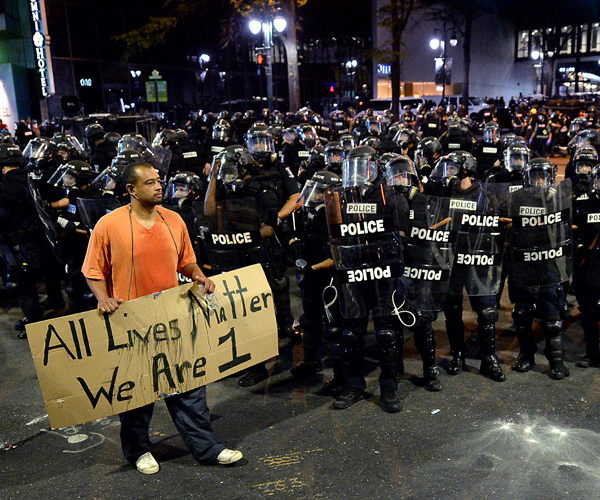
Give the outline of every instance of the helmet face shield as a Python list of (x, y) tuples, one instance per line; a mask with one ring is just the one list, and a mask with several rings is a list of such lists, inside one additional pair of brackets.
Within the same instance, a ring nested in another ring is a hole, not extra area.
[(334, 165), (341, 165), (344, 157), (344, 151), (341, 147), (339, 148), (331, 148), (325, 150), (325, 163), (327, 166)]
[(526, 172), (525, 175), (526, 186), (531, 187), (536, 187), (544, 189), (548, 189), (554, 186), (554, 172), (549, 169), (533, 169)]
[(62, 188), (68, 190), (72, 188), (76, 185), (77, 177), (71, 168), (67, 165), (63, 165), (58, 167), (54, 174), (49, 178), (48, 183), (56, 187)]
[(229, 126), (220, 125), (216, 125), (213, 127), (212, 136), (213, 140), (223, 141), (227, 141), (230, 137), (231, 133), (231, 130)]
[(416, 187), (418, 176), (413, 163), (409, 160), (399, 161), (393, 160), (386, 166), (385, 177), (388, 184), (392, 186), (399, 186), (406, 187), (414, 185)]
[(498, 134), (497, 129), (493, 128), (485, 128), (483, 132), (483, 138), (485, 142), (491, 143), (496, 141)]
[(595, 163), (593, 160), (580, 159), (575, 162), (575, 171), (578, 175), (587, 177), (590, 175)]
[(461, 167), (461, 165), (449, 158), (442, 158), (435, 167), (430, 177), (433, 180), (439, 181), (449, 179), (459, 175)]
[(505, 163), (505, 167), (508, 172), (512, 172), (514, 171), (518, 172), (522, 172), (525, 167), (529, 161), (529, 155), (526, 153), (518, 151), (512, 151), (508, 150), (506, 156)]
[(596, 166), (596, 167), (592, 172), (592, 173), (590, 177), (590, 188), (596, 193), (600, 193), (600, 167)]
[(23, 158), (25, 159), (32, 158), (37, 151), (47, 142), (43, 141), (31, 139), (23, 151)]
[(365, 157), (345, 158), (342, 164), (342, 183), (343, 187), (361, 186), (374, 181), (377, 177), (377, 162), (371, 158)]
[(103, 191), (112, 191), (116, 188), (117, 184), (117, 180), (114, 176), (115, 168), (113, 167), (106, 167), (92, 182), (92, 186), (102, 190)]
[(185, 181), (172, 178), (168, 181), (167, 187), (163, 196), (163, 199), (181, 199), (189, 196), (192, 191), (192, 187)]
[(307, 180), (299, 196), (298, 203), (300, 203), (304, 206), (310, 208), (315, 208), (323, 204), (325, 190), (329, 187), (328, 185), (311, 179)]
[(275, 148), (273, 139), (270, 134), (255, 134), (249, 133), (247, 139), (247, 147), (248, 151), (252, 154), (270, 154), (275, 153)]

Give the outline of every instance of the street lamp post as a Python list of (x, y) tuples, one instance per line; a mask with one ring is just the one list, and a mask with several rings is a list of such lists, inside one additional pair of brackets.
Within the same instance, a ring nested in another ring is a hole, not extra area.
[[(441, 53), (442, 67), (441, 71), (442, 83), (442, 102), (445, 98), (446, 76), (446, 51), (447, 29), (447, 23), (445, 17), (443, 20), (442, 39), (439, 38), (438, 30), (436, 28), (430, 42), (430, 46), (434, 51), (441, 47)], [(450, 40), (450, 46), (455, 47), (458, 42), (455, 31), (453, 31)]]
[(277, 32), (282, 32), (286, 27), (286, 20), (283, 18), (278, 10), (273, 18), (268, 6), (268, 0), (264, 0), (262, 21), (252, 19), (249, 23), (249, 28), (252, 33), (256, 35), (262, 30), (263, 32), (263, 42), (266, 62), (267, 97), (269, 110), (274, 111), (273, 81), (272, 60), (273, 26)]

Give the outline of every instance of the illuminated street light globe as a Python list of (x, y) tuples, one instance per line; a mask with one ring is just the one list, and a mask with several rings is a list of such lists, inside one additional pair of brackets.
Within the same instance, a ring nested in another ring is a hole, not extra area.
[(274, 28), (275, 27), (276, 31), (280, 33), (280, 32), (284, 31), (287, 25), (287, 21), (282, 17), (278, 15), (274, 20), (273, 23)]
[(532, 50), (531, 57), (535, 60), (537, 60), (540, 56), (540, 51), (536, 50), (534, 50), (533, 52)]
[(431, 49), (436, 50), (439, 48), (440, 44), (440, 40), (436, 37), (435, 37), (430, 40), (430, 45)]
[(250, 21), (248, 25), (250, 30), (252, 34), (256, 35), (257, 34), (261, 31), (261, 22), (257, 20), (254, 19)]
[(208, 63), (210, 60), (210, 56), (207, 54), (204, 54), (200, 55), (200, 58), (203, 62)]

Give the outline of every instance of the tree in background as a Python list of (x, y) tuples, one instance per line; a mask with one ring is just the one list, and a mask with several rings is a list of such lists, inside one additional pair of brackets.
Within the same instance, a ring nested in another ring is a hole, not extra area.
[(373, 50), (373, 58), (377, 61), (390, 64), (391, 70), (390, 75), (391, 79), (392, 99), (392, 112), (396, 120), (400, 115), (399, 103), (401, 92), (400, 93), (401, 71), (401, 61), (404, 57), (402, 50), (402, 37), (408, 23), (410, 16), (417, 7), (417, 0), (389, 0), (389, 2), (380, 8), (377, 14), (379, 26), (390, 29), (391, 39), (390, 48), (386, 50), (380, 49)]

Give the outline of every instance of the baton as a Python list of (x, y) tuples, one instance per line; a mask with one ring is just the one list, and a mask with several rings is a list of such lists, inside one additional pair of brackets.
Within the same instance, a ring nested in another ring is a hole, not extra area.
[[(598, 241), (600, 234), (599, 232), (595, 237), (591, 244), (589, 248), (590, 251), (593, 251)], [(586, 260), (585, 258), (580, 262), (579, 267), (582, 267)]]
[(428, 229), (434, 230), (439, 228), (445, 225), (450, 222), (451, 222), (452, 218), (451, 217), (447, 217), (447, 218), (435, 224)]

